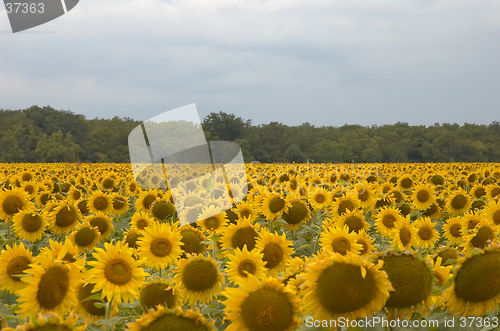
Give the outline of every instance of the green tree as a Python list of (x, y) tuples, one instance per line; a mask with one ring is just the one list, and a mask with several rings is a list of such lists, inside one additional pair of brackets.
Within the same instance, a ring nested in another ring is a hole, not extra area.
[(209, 131), (212, 135), (212, 139), (218, 138), (221, 140), (230, 141), (234, 141), (235, 139), (242, 138), (245, 130), (250, 126), (251, 120), (244, 121), (241, 117), (237, 117), (233, 114), (229, 114), (222, 112), (217, 113), (210, 113), (203, 121), (202, 126), (205, 131)]
[(294, 162), (301, 163), (305, 162), (305, 158), (304, 154), (298, 145), (294, 144), (291, 144), (286, 150), (284, 155), (287, 162)]

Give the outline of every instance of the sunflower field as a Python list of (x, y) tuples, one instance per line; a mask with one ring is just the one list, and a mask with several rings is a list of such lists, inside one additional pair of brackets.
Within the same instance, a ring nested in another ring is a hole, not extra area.
[[(193, 331), (197, 330), (270, 331), (347, 329), (358, 325), (339, 323), (377, 317), (392, 321), (442, 321), (438, 328), (412, 328), (424, 330), (446, 330), (446, 319), (473, 318), (465, 329), (499, 330), (500, 276), (500, 163), (397, 164), (246, 164), (246, 171), (233, 175), (232, 181), (248, 182), (248, 192), (244, 199), (226, 210), (215, 203), (205, 206), (203, 199), (194, 196), (185, 200), (183, 212), (193, 221), (181, 225), (170, 189), (145, 189), (135, 180), (130, 164), (0, 164), (0, 323), (3, 330), (69, 330)], [(370, 330), (397, 330), (397, 327), (378, 325)]]

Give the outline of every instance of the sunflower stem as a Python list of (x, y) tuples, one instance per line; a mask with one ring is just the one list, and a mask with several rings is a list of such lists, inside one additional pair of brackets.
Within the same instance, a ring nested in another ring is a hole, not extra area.
[(216, 257), (216, 238), (215, 234), (212, 238), (213, 242), (213, 256), (214, 260), (218, 259)]
[[(110, 301), (105, 305), (105, 312), (106, 320), (109, 320), (111, 317), (112, 308), (113, 296)], [(113, 326), (111, 325), (105, 325), (104, 327), (104, 331), (109, 331), (113, 330)]]
[(312, 254), (316, 254), (317, 245), (321, 232), (319, 232), (314, 242)]

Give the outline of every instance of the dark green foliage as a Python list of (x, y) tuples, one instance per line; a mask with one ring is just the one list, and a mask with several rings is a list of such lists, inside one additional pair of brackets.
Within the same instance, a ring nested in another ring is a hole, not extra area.
[[(454, 161), (473, 162), (500, 162), (500, 123), (496, 121), (489, 125), (463, 124), (435, 124), (431, 126), (413, 126), (401, 122), (391, 125), (365, 127), (358, 125), (345, 125), (341, 127), (324, 126), (316, 127), (308, 123), (293, 127), (276, 122), (263, 125), (252, 126), (250, 121), (234, 115), (221, 112), (208, 114), (202, 124), (207, 140), (221, 140), (234, 141), (240, 145), (245, 161), (276, 162), (446, 162)], [(142, 122), (128, 118), (98, 119), (87, 119), (82, 115), (75, 114), (70, 111), (60, 111), (47, 106), (43, 107), (33, 106), (27, 109), (14, 111), (0, 109), (0, 162), (130, 162), (128, 151), (128, 136), (132, 129)]]

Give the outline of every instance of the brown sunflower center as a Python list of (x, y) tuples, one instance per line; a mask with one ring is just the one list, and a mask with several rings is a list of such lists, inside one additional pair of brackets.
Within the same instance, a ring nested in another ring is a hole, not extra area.
[(292, 202), (291, 206), (288, 211), (283, 214), (283, 219), (289, 224), (297, 224), (299, 223), (307, 217), (308, 211), (307, 206), (300, 202), (296, 201)]
[(393, 228), (396, 221), (396, 217), (394, 215), (390, 214), (385, 214), (382, 219), (382, 222), (386, 228)]
[(16, 256), (10, 260), (7, 266), (7, 273), (12, 280), (18, 282), (22, 281), (20, 277), (13, 276), (22, 274), (24, 270), (26, 270), (31, 262), (29, 258), (25, 256)]
[(492, 229), (488, 226), (482, 226), (478, 231), (476, 235), (471, 239), (470, 243), (473, 247), (484, 248), (489, 240), (493, 240), (495, 237), (495, 235)]
[(124, 260), (120, 258), (114, 258), (107, 263), (105, 267), (104, 274), (108, 281), (116, 285), (124, 285), (130, 282), (132, 278), (132, 270), (129, 264)]
[(317, 281), (317, 286), (316, 293), (321, 304), (326, 310), (333, 314), (346, 313), (354, 311), (365, 306), (374, 298), (376, 291), (376, 284), (372, 273), (369, 272), (363, 277), (359, 266), (341, 263), (336, 263), (327, 268), (322, 272)]
[(23, 230), (30, 233), (37, 232), (41, 227), (42, 223), (42, 219), (39, 215), (29, 213), (31, 214), (25, 214), (22, 219), (21, 223)]
[(146, 196), (145, 196), (142, 202), (142, 204), (145, 209), (150, 209), (151, 205), (153, 204), (156, 199), (156, 196), (151, 194), (150, 194)]
[(138, 239), (144, 236), (140, 233), (136, 232), (129, 232), (126, 237), (126, 241), (129, 247), (133, 248), (137, 248), (138, 247), (137, 242)]
[(271, 212), (272, 213), (277, 213), (281, 211), (285, 206), (285, 201), (280, 197), (272, 197), (269, 202), (269, 209)]
[(67, 271), (61, 266), (52, 266), (42, 275), (38, 287), (37, 300), (41, 308), (48, 309), (53, 309), (63, 302), (66, 297), (70, 284), (70, 278)]
[(70, 206), (62, 208), (57, 214), (56, 219), (56, 225), (60, 227), (67, 227), (72, 225), (77, 219), (77, 213), (74, 207), (68, 207)]
[(479, 220), (477, 219), (470, 219), (467, 223), (468, 230), (473, 230), (479, 222)]
[(18, 213), (22, 208), (24, 204), (22, 199), (17, 196), (13, 195), (8, 195), (4, 200), (2, 204), (2, 207), (5, 213), (11, 215)]
[(171, 242), (164, 238), (156, 238), (154, 239), (153, 239), (150, 245), (150, 249), (153, 255), (157, 256), (158, 257), (164, 257), (171, 253), (172, 247)]
[(486, 191), (484, 187), (478, 187), (474, 192), (474, 196), (477, 198), (481, 198), (481, 197), (486, 195)]
[(244, 245), (246, 245), (249, 252), (254, 248), (256, 243), (256, 239), (258, 235), (254, 228), (249, 226), (237, 229), (231, 238), (231, 244), (233, 248), (243, 249)]
[(182, 246), (182, 250), (186, 253), (192, 254), (194, 253), (198, 254), (202, 252), (203, 251), (203, 247), (201, 243), (202, 239), (197, 235), (195, 231), (189, 230), (185, 230), (181, 231), (181, 233), (182, 237), (181, 242), (185, 244)]
[(491, 196), (494, 198), (499, 195), (500, 195), (500, 187), (494, 187), (491, 191)]
[(166, 219), (168, 217), (174, 213), (175, 208), (173, 204), (169, 202), (162, 200), (160, 200), (154, 204), (152, 209), (152, 213), (155, 218), (162, 220)]
[(349, 232), (354, 232), (358, 233), (359, 231), (363, 229), (363, 220), (357, 216), (350, 216), (345, 220), (344, 225), (345, 223), (348, 227), (349, 228)]
[(457, 275), (455, 279), (455, 294), (460, 298), (469, 302), (483, 302), (492, 299), (500, 293), (500, 252), (493, 252), (474, 256), (466, 260), (457, 272)]
[(77, 190), (75, 190), (72, 192), (72, 196), (74, 200), (76, 200), (80, 199), (81, 195), (81, 192)]
[(370, 195), (368, 190), (366, 189), (362, 189), (362, 191), (358, 192), (358, 198), (362, 201), (367, 201), (369, 199)]
[(338, 212), (339, 215), (341, 215), (347, 211), (348, 210), (354, 210), (355, 208), (355, 207), (352, 201), (348, 200), (344, 200), (339, 203)]
[(462, 228), (461, 224), (456, 223), (452, 225), (451, 225), (450, 229), (450, 233), (453, 237), (460, 238), (462, 236), (461, 229)]
[(102, 184), (105, 189), (109, 189), (113, 187), (114, 185), (114, 180), (111, 178), (106, 178), (102, 183)]
[(431, 182), (435, 185), (442, 185), (444, 182), (444, 177), (440, 175), (433, 175), (431, 178)]
[(403, 178), (401, 181), (401, 186), (406, 189), (411, 187), (413, 183), (412, 179), (408, 178)]
[(458, 259), (458, 256), (454, 249), (446, 249), (438, 254), (442, 259), (442, 265), (444, 266), (450, 264), (446, 262), (449, 260), (454, 260)]
[(175, 306), (175, 297), (173, 289), (169, 285), (160, 283), (147, 284), (141, 291), (140, 294), (140, 299), (141, 305), (147, 308), (153, 308), (159, 305), (167, 305), (167, 307), (171, 308)]
[(120, 197), (115, 197), (112, 205), (115, 210), (119, 210), (123, 208), (126, 204), (126, 202), (124, 198)]
[(247, 210), (244, 210), (240, 211), (240, 214), (242, 218), (248, 218), (250, 216), (250, 212)]
[(213, 288), (217, 282), (218, 278), (218, 274), (217, 269), (210, 261), (202, 260), (195, 260), (187, 264), (183, 271), (182, 276), (182, 281), (185, 286), (188, 290), (199, 292), (209, 290)]
[(459, 210), (465, 207), (467, 203), (467, 199), (464, 195), (460, 194), (456, 196), (451, 200), (451, 207), (454, 209)]
[(412, 238), (412, 234), (410, 230), (405, 226), (400, 229), (399, 237), (403, 246), (406, 246), (410, 244)]
[(104, 210), (108, 207), (109, 203), (107, 198), (103, 196), (98, 196), (100, 197), (95, 198), (93, 202), (93, 204), (94, 208), (100, 211)]
[(238, 271), (241, 276), (247, 277), (247, 272), (253, 275), (255, 273), (256, 269), (256, 267), (253, 261), (247, 259), (247, 260), (242, 261), (238, 266)]
[(83, 227), (76, 233), (74, 238), (75, 242), (78, 246), (84, 247), (88, 246), (92, 244), (96, 238), (96, 234), (94, 230), (93, 230), (89, 227)]
[(78, 203), (78, 208), (83, 215), (84, 213), (84, 215), (88, 213), (89, 212), (88, 205), (86, 200), (83, 200)]
[(424, 225), (422, 226), (421, 226), (418, 232), (419, 237), (424, 241), (429, 240), (433, 238), (432, 231), (432, 230), (429, 226), (425, 225)]
[[(92, 292), (94, 288), (94, 284), (90, 283), (86, 283), (88, 284), (84, 284), (78, 289), (77, 294), (78, 299), (81, 305), (86, 311), (88, 313), (93, 316), (98, 317), (105, 317), (105, 307), (97, 308), (94, 304), (100, 301), (95, 299), (86, 300), (89, 296), (94, 295)], [(102, 291), (98, 291), (97, 293), (102, 293)]]
[(429, 192), (426, 190), (420, 190), (417, 194), (417, 200), (422, 203), (428, 201), (430, 196)]
[(424, 262), (410, 255), (389, 255), (384, 258), (384, 264), (382, 269), (386, 271), (389, 279), (395, 291), (391, 291), (390, 296), (385, 305), (390, 308), (401, 308), (410, 307), (425, 301), (430, 294), (432, 285), (432, 274)]
[(437, 204), (435, 203), (434, 203), (427, 209), (426, 209), (423, 215), (429, 217), (433, 215), (439, 211), (439, 208)]
[(93, 226), (97, 227), (101, 235), (103, 235), (107, 232), (109, 227), (108, 223), (106, 219), (102, 217), (94, 217), (90, 222), (91, 226)]
[(244, 300), (241, 305), (241, 316), (245, 327), (251, 331), (282, 331), (289, 330), (292, 323), (294, 314), (292, 306), (285, 294), (273, 289), (259, 289), (249, 294)]
[(30, 194), (34, 194), (33, 193), (35, 190), (34, 186), (32, 185), (26, 185), (24, 188), (24, 190)]
[(340, 255), (344, 255), (349, 251), (350, 251), (351, 246), (349, 241), (347, 238), (343, 237), (338, 237), (334, 239), (333, 239), (331, 244), (333, 251), (342, 254)]
[(205, 331), (208, 329), (203, 325), (198, 323), (194, 317), (193, 319), (185, 317), (173, 315), (165, 315), (155, 319), (147, 326), (141, 328), (141, 331), (164, 331), (168, 330), (183, 331)]
[(266, 267), (270, 269), (271, 269), (279, 265), (283, 258), (283, 253), (284, 253), (282, 248), (279, 244), (274, 242), (269, 242), (271, 243), (266, 244), (263, 251), (263, 261), (266, 262)]
[(317, 203), (321, 203), (325, 202), (326, 198), (323, 194), (319, 193), (320, 194), (316, 194), (314, 198)]
[(147, 221), (143, 219), (139, 219), (136, 223), (137, 228), (142, 230), (146, 227), (148, 226), (148, 222)]
[(217, 229), (220, 225), (220, 223), (217, 217), (210, 217), (206, 219), (205, 218), (204, 223), (207, 229), (212, 230), (213, 230)]

